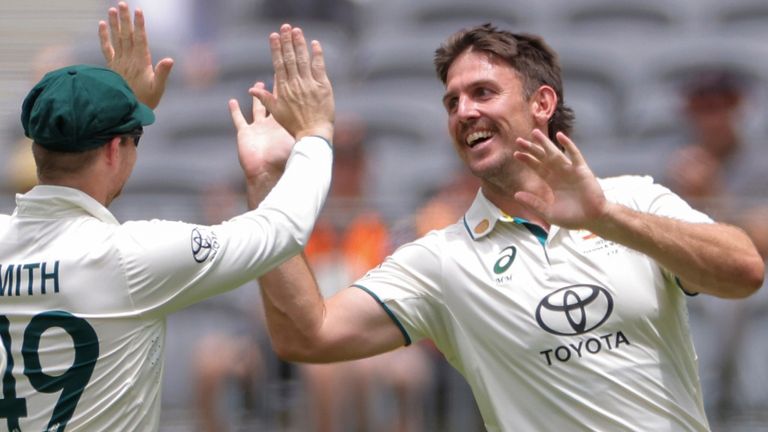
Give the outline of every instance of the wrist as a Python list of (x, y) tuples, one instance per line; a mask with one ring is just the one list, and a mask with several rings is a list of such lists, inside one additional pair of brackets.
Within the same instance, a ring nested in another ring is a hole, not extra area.
[(591, 232), (604, 238), (606, 233), (607, 234), (611, 227), (615, 225), (616, 218), (621, 206), (613, 202), (606, 201), (600, 212), (590, 219), (588, 225), (584, 227)]
[(310, 136), (316, 136), (325, 139), (328, 143), (332, 142), (333, 135), (334, 131), (334, 127), (333, 123), (328, 123), (326, 124), (318, 125), (301, 130), (296, 133), (295, 136), (296, 141), (298, 141), (305, 137)]
[(246, 195), (248, 207), (251, 210), (256, 208), (259, 204), (270, 192), (280, 178), (280, 173), (265, 171), (258, 174), (246, 177)]

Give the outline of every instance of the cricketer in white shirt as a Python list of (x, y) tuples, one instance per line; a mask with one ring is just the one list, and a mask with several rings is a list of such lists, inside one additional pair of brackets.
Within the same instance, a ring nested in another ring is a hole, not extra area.
[(25, 195), (18, 195), (16, 212), (0, 219), (0, 353), (5, 360), (0, 401), (0, 430), (43, 431), (156, 431), (159, 423), (166, 315), (198, 301), (238, 287), (301, 251), (307, 240), (326, 197), (331, 178), (332, 151), (329, 144), (319, 137), (305, 137), (294, 145), (284, 175), (258, 208), (213, 227), (158, 220), (119, 223), (103, 205), (79, 190), (58, 186), (37, 186)]
[[(403, 246), (354, 285), (369, 292), (383, 305), (410, 344), (424, 338), (431, 339), (454, 367), (464, 375), (472, 389), (488, 431), (709, 431), (697, 371), (697, 362), (688, 327), (685, 293), (673, 276), (646, 255), (582, 230), (567, 230), (553, 225), (548, 233), (536, 225), (505, 215), (480, 193), (462, 221)], [(632, 209), (691, 222), (709, 223), (711, 218), (695, 210), (668, 189), (654, 183), (650, 177), (623, 177), (600, 180), (607, 199)]]

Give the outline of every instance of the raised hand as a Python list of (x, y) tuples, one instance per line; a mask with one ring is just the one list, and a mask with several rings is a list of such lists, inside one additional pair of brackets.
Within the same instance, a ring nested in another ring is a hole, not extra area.
[(143, 12), (139, 9), (135, 10), (133, 23), (128, 5), (124, 2), (120, 2), (117, 9), (111, 7), (108, 11), (109, 24), (100, 20), (98, 30), (101, 50), (108, 67), (120, 74), (128, 83), (136, 95), (138, 100), (153, 109), (157, 107), (165, 90), (167, 80), (173, 65), (173, 60), (169, 58), (161, 59), (153, 68), (151, 53), (148, 45)]
[[(253, 123), (248, 123), (236, 99), (229, 100), (230, 113), (237, 132), (238, 157), (246, 179), (248, 208), (255, 209), (281, 177), (295, 140), (267, 111), (263, 104), (253, 96), (252, 107)], [(263, 89), (263, 83), (256, 83), (255, 89)]]
[(600, 220), (607, 210), (607, 201), (600, 185), (573, 141), (560, 131), (556, 137), (565, 152), (560, 149), (540, 130), (536, 129), (532, 134), (532, 141), (520, 138), (516, 141), (522, 150), (515, 152), (515, 157), (535, 171), (550, 187), (552, 194), (542, 196), (524, 191), (515, 192), (515, 199), (539, 215), (548, 223), (572, 229), (588, 229)]
[[(237, 131), (237, 140), (239, 161), (247, 179), (255, 180), (264, 175), (277, 179), (281, 175), (295, 140), (267, 111), (263, 104), (254, 96), (252, 110), (253, 122), (249, 124), (243, 114), (237, 100), (233, 99), (228, 102), (233, 122)], [(262, 89), (263, 83), (258, 83), (253, 88)]]
[(271, 93), (262, 86), (255, 86), (250, 90), (251, 94), (258, 98), (266, 108), (285, 129), (298, 140), (307, 135), (321, 136), (330, 142), (332, 138), (335, 111), (332, 87), (326, 72), (322, 49), (320, 42), (312, 41), (312, 54), (311, 58), (301, 29), (285, 24), (280, 27), (280, 33), (272, 33), (269, 38), (275, 75), (275, 94)]

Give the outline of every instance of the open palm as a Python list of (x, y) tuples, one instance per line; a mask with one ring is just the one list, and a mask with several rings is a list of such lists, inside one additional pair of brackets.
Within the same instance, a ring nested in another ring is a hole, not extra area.
[(514, 198), (538, 214), (548, 223), (572, 229), (587, 229), (603, 215), (606, 209), (606, 199), (601, 187), (576, 146), (564, 133), (558, 133), (557, 140), (565, 148), (565, 153), (559, 148), (540, 130), (534, 130), (531, 141), (521, 138), (517, 142), (522, 149), (514, 155), (535, 171), (549, 186), (551, 194), (544, 196), (522, 191), (516, 193)]
[(237, 101), (233, 99), (228, 102), (233, 121), (237, 131), (237, 140), (239, 161), (247, 179), (255, 179), (266, 174), (275, 179), (281, 175), (294, 143), (294, 138), (281, 126), (277, 122), (274, 117), (268, 114), (264, 106), (258, 99), (253, 97), (253, 122), (249, 123), (245, 118)]

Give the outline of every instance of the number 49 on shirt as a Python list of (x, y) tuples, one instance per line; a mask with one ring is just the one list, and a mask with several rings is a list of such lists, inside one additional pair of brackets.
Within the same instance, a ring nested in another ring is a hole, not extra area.
[[(47, 311), (34, 316), (25, 329), (20, 352), (24, 365), (23, 373), (28, 379), (33, 388), (40, 392), (47, 393), (61, 392), (45, 431), (63, 432), (74, 412), (81, 395), (90, 379), (99, 354), (99, 345), (96, 333), (91, 325), (85, 320), (64, 311)], [(27, 404), (25, 398), (18, 398), (16, 394), (16, 381), (12, 373), (14, 365), (13, 349), (14, 345), (9, 332), (10, 322), (6, 316), (0, 314), (0, 336), (7, 361), (2, 380), (2, 399), (0, 399), (0, 419), (6, 419), (9, 431), (20, 431), (19, 419), (27, 416)], [(60, 327), (69, 334), (74, 344), (74, 361), (71, 367), (63, 374), (52, 376), (43, 372), (39, 355), (40, 342), (43, 332), (54, 327)]]

